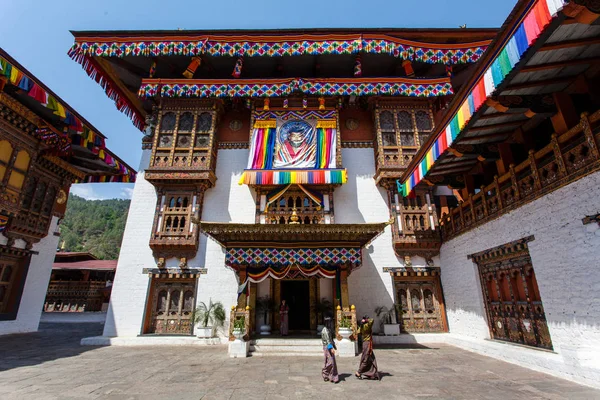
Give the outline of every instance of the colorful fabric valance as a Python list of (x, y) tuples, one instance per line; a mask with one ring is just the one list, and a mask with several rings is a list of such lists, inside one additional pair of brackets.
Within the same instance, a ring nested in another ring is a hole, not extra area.
[[(108, 179), (120, 179), (119, 182), (135, 182), (136, 175), (135, 171), (130, 170), (115, 158), (106, 148), (104, 136), (94, 131), (87, 126), (66, 106), (60, 103), (58, 99), (41, 87), (34, 79), (27, 76), (3, 57), (0, 56), (0, 76), (5, 76), (10, 84), (18, 87), (39, 103), (52, 111), (76, 134), (72, 135), (58, 131), (54, 128), (49, 126), (37, 129), (34, 134), (38, 139), (49, 145), (54, 146), (58, 155), (69, 154), (72, 145), (79, 145), (88, 149), (108, 165), (118, 170), (124, 177), (102, 177)], [(109, 180), (113, 182), (117, 180)]]
[(336, 273), (337, 267), (328, 265), (303, 266), (299, 265), (295, 266), (290, 265), (286, 266), (273, 266), (258, 268), (252, 268), (247, 270), (247, 280), (253, 283), (258, 283), (270, 278), (278, 280), (288, 278), (289, 275), (298, 273), (302, 276), (308, 278), (314, 276), (319, 276), (323, 278), (332, 279), (336, 277)]
[(293, 266), (303, 267), (306, 273), (315, 273), (310, 270), (316, 266), (321, 267), (321, 271), (331, 271), (335, 265), (340, 265), (359, 266), (361, 263), (361, 248), (355, 247), (283, 248), (229, 247), (226, 254), (226, 265), (233, 267), (248, 266), (247, 272), (252, 268), (284, 267)]
[(491, 41), (483, 41), (471, 43), (447, 44), (425, 43), (407, 40), (380, 34), (357, 34), (335, 35), (324, 35), (239, 36), (215, 35), (208, 36), (150, 37), (77, 38), (75, 43), (69, 51), (69, 55), (73, 58), (78, 55), (88, 56), (109, 57), (140, 56), (151, 57), (177, 55), (194, 56), (205, 54), (213, 56), (246, 57), (264, 56), (269, 57), (334, 54), (355, 54), (360, 53), (385, 54), (402, 59), (430, 63), (457, 64), (476, 62), (486, 50)]
[(432, 79), (390, 78), (321, 78), (258, 79), (207, 80), (143, 79), (138, 93), (139, 97), (153, 97), (157, 95), (164, 97), (274, 97), (287, 96), (295, 92), (299, 92), (309, 95), (332, 96), (347, 96), (354, 95), (359, 96), (376, 95), (422, 97), (432, 97), (450, 95), (454, 93), (449, 77)]
[(435, 162), (448, 148), (458, 136), (471, 118), (494, 92), (521, 59), (525, 53), (565, 4), (565, 0), (536, 0), (514, 31), (508, 38), (501, 49), (480, 78), (474, 85), (471, 91), (463, 101), (457, 112), (447, 125), (439, 132), (436, 140), (419, 163), (404, 182), (398, 184), (398, 191), (406, 197), (413, 189), (427, 174)]
[(347, 173), (346, 169), (329, 169), (307, 170), (263, 170), (245, 169), (238, 183), (238, 184), (255, 185), (276, 185), (299, 184), (343, 184), (347, 182)]
[(3, 232), (6, 228), (8, 224), (9, 220), (9, 217), (5, 215), (0, 215), (0, 232)]

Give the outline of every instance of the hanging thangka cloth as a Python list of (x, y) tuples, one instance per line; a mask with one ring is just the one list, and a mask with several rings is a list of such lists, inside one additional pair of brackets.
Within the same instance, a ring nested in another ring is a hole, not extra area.
[(306, 120), (260, 120), (255, 123), (248, 165), (248, 169), (319, 169), (336, 168), (336, 121), (310, 119)]

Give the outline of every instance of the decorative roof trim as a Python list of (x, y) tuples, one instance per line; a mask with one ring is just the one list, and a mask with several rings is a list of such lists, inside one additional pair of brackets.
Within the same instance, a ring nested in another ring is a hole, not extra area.
[(431, 136), (436, 138), (424, 154), (420, 151), (421, 158), (402, 182), (398, 181), (398, 191), (405, 196), (424, 178), (437, 160), (461, 133), (475, 113), (484, 105), (486, 100), (495, 93), (498, 88), (544, 31), (566, 4), (566, 0), (534, 0), (524, 11), (520, 16), (516, 17), (509, 34), (504, 40), (497, 44), (492, 57), (482, 68), (480, 74), (469, 90), (465, 91), (462, 99), (454, 99), (455, 103), (460, 105), (451, 119), (445, 124), (440, 125), (437, 133)]
[(277, 79), (235, 79), (213, 80), (159, 79), (143, 79), (138, 93), (140, 97), (203, 97), (272, 97), (287, 96), (294, 92), (299, 92), (309, 95), (334, 96), (354, 96), (377, 95), (419, 97), (433, 97), (455, 94), (449, 77), (432, 79), (388, 78), (299, 78)]
[(457, 64), (476, 62), (485, 52), (491, 41), (489, 40), (469, 43), (449, 44), (420, 42), (402, 39), (382, 34), (373, 34), (299, 35), (253, 36), (214, 35), (167, 37), (163, 36), (149, 37), (140, 36), (118, 37), (78, 37), (68, 53), (71, 57), (79, 55), (105, 57), (145, 56), (145, 57), (174, 55), (193, 56), (204, 54), (212, 56), (249, 57), (264, 56), (271, 57), (332, 54), (355, 54), (359, 53), (386, 54), (405, 60), (430, 63)]

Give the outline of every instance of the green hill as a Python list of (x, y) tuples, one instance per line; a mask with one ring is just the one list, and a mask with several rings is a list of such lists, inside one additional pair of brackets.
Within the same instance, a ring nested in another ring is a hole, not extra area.
[(117, 259), (119, 253), (130, 203), (130, 200), (115, 199), (105, 200), (89, 200), (70, 194), (65, 217), (60, 225), (61, 237), (60, 244), (62, 251), (84, 251), (89, 252), (101, 259)]

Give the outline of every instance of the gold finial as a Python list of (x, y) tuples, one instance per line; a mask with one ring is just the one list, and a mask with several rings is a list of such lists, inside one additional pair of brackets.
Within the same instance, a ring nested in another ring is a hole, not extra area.
[(231, 306), (231, 311), (234, 311), (236, 308), (236, 306), (234, 305)]
[(351, 310), (355, 310), (355, 305), (351, 305)]
[(341, 310), (341, 306), (339, 304), (336, 308), (337, 310)]
[(291, 222), (288, 224), (300, 224), (298, 214), (297, 216), (297, 211), (295, 207), (294, 207), (292, 211)]
[(251, 308), (248, 304), (245, 309), (247, 310), (245, 311), (249, 311)]

